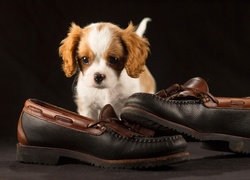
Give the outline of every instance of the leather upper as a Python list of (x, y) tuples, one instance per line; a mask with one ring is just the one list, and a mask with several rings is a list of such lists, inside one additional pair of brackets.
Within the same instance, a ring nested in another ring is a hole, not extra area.
[(250, 137), (250, 98), (214, 97), (209, 91), (208, 84), (201, 78), (197, 77), (191, 79), (182, 85), (176, 84), (164, 90), (162, 90), (155, 94), (139, 93), (134, 94), (127, 99), (124, 106), (127, 107), (136, 107), (152, 113), (167, 120), (181, 124), (201, 132), (206, 132), (221, 133), (246, 137)]
[(178, 99), (183, 98), (181, 99), (188, 98), (196, 98), (201, 100), (206, 107), (221, 108), (242, 109), (250, 109), (250, 98), (244, 98), (224, 97), (215, 97), (211, 94), (210, 94), (208, 85), (207, 85), (206, 81), (199, 77), (196, 77), (191, 79), (184, 84), (182, 85), (176, 84), (172, 86), (165, 90), (161, 90), (155, 94), (166, 99)]
[(142, 127), (139, 128), (125, 125), (123, 121), (119, 121), (111, 105), (106, 105), (102, 110), (99, 121), (96, 121), (69, 111), (35, 99), (28, 99), (25, 103), (24, 107), (19, 119), (18, 126), (18, 139), (19, 143), (26, 145), (59, 148), (74, 150), (78, 151), (98, 157), (108, 159), (144, 158), (157, 157), (163, 155), (184, 151), (186, 147), (186, 142), (181, 135), (161, 137), (153, 137), (153, 131)]

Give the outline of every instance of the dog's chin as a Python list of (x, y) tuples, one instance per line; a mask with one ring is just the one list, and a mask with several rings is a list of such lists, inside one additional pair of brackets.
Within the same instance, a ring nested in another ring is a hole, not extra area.
[(108, 88), (108, 87), (102, 84), (96, 84), (92, 87), (99, 89), (104, 89)]
[(94, 83), (92, 86), (93, 88), (102, 89), (108, 89), (113, 87), (117, 84), (115, 83), (107, 83), (103, 82), (99, 84), (98, 83)]
[(114, 78), (106, 79), (103, 81), (99, 83), (98, 83), (91, 79), (92, 80), (88, 80), (88, 78), (86, 82), (85, 80), (85, 86), (90, 87), (88, 88), (104, 89), (109, 89), (115, 87), (119, 81), (117, 80), (119, 79), (112, 77)]

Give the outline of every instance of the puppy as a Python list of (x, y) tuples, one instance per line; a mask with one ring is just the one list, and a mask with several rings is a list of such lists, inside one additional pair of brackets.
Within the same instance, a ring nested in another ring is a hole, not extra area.
[(123, 29), (111, 23), (107, 22), (94, 23), (82, 28), (73, 23), (70, 28), (67, 37), (63, 39), (59, 48), (59, 54), (62, 58), (63, 62), (62, 67), (64, 72), (67, 77), (71, 77), (76, 73), (78, 73), (75, 91), (75, 101), (78, 109), (77, 110), (79, 114), (97, 120), (100, 111), (103, 106), (110, 103), (119, 117), (120, 112), (126, 98), (134, 93), (139, 92), (155, 93), (156, 84), (154, 79), (145, 64), (149, 51), (149, 43), (147, 39), (142, 37), (146, 29), (146, 25), (150, 18), (144, 18), (136, 30), (131, 21), (127, 28)]

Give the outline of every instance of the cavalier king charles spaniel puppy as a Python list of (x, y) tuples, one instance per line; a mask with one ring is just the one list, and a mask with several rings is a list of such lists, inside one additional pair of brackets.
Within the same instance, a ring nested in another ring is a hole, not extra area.
[(134, 93), (139, 92), (155, 93), (156, 85), (155, 81), (145, 64), (149, 51), (149, 42), (143, 35), (146, 29), (147, 22), (150, 21), (150, 18), (144, 18), (137, 28), (130, 22), (127, 28), (123, 29), (109, 22), (104, 22), (94, 23), (82, 28), (74, 23), (72, 23), (66, 38), (62, 40), (59, 50), (59, 54), (62, 58), (63, 62), (62, 67), (64, 72), (67, 77), (70, 77), (77, 73), (75, 91), (75, 100), (78, 113), (84, 116), (97, 120), (100, 111), (103, 106), (110, 103), (119, 117), (125, 99)]

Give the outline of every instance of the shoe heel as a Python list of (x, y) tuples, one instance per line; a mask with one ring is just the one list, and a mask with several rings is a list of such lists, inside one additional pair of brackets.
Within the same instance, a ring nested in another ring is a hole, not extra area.
[(42, 164), (49, 165), (55, 165), (59, 163), (59, 159), (60, 157), (55, 150), (54, 152), (53, 149), (39, 147), (17, 144), (16, 159), (18, 161), (26, 163)]

